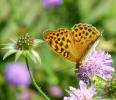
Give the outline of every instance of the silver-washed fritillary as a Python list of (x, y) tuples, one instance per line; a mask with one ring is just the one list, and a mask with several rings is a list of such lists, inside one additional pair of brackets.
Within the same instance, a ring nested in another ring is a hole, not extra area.
[(64, 57), (69, 60), (77, 63), (81, 62), (81, 61), (83, 58), (87, 53), (95, 42), (101, 35), (101, 34), (96, 28), (89, 24), (85, 24), (79, 23), (81, 24), (75, 24), (71, 29), (71, 30), (66, 29), (68, 28), (63, 28), (56, 30), (49, 30), (45, 32), (44, 33), (44, 38), (53, 50), (58, 54)]

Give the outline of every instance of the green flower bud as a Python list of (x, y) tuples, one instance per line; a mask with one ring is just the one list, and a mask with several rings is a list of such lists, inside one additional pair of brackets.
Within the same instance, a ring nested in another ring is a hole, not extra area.
[(28, 34), (27, 33), (25, 34), (21, 34), (18, 39), (16, 43), (16, 49), (19, 50), (28, 50), (32, 48), (33, 48), (34, 43), (34, 39)]

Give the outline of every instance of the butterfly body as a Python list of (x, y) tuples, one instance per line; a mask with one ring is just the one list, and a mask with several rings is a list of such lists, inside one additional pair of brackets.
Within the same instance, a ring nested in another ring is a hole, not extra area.
[(45, 40), (54, 51), (58, 54), (73, 62), (79, 63), (80, 62), (81, 62), (84, 57), (87, 53), (88, 51), (99, 37), (101, 36), (101, 34), (96, 28), (91, 25), (87, 24), (75, 24), (71, 29), (71, 30), (66, 29), (68, 28), (63, 28), (56, 30), (49, 30), (45, 32), (44, 33), (44, 38)]

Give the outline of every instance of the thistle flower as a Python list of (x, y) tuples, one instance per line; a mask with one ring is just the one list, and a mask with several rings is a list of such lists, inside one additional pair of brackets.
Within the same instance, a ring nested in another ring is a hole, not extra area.
[(80, 88), (81, 89), (75, 89), (77, 88), (70, 87), (70, 97), (64, 97), (64, 100), (92, 100), (92, 98), (95, 94), (94, 87), (94, 85), (92, 86), (88, 89), (87, 90), (87, 85), (82, 81), (79, 82)]
[(76, 74), (79, 78), (81, 80), (82, 80), (87, 84), (90, 82), (94, 74), (93, 72), (94, 72), (92, 68), (90, 67), (85, 66), (81, 66), (81, 68), (75, 70)]
[(23, 91), (22, 93), (18, 93), (16, 96), (17, 99), (15, 100), (30, 100), (30, 95), (29, 91), (25, 90), (27, 91)]
[(48, 89), (48, 91), (51, 96), (58, 97), (62, 97), (63, 96), (63, 92), (61, 88), (59, 86), (55, 85), (54, 86), (50, 86)]
[(30, 76), (25, 64), (24, 63), (16, 62), (11, 62), (13, 63), (8, 63), (5, 68), (5, 77), (7, 81), (11, 84), (15, 86), (27, 86), (31, 83)]
[(42, 3), (45, 8), (53, 7), (54, 6), (61, 5), (63, 1), (61, 0), (41, 0)]
[(41, 62), (41, 60), (39, 55), (34, 49), (37, 45), (43, 42), (43, 41), (39, 39), (35, 39), (31, 37), (28, 33), (24, 34), (20, 34), (19, 36), (16, 40), (12, 40), (12, 42), (4, 45), (6, 46), (2, 49), (5, 49), (9, 51), (4, 55), (3, 59), (4, 59), (11, 55), (15, 53), (16, 54), (15, 59), (16, 62), (21, 55), (22, 55), (28, 58), (28, 57), (32, 59), (36, 64), (37, 60), (40, 64)]
[[(26, 33), (27, 34), (22, 33), (24, 34), (20, 34), (18, 38), (15, 40), (17, 41), (13, 40), (12, 43), (5, 44), (7, 45), (2, 49), (6, 49), (9, 51), (4, 55), (3, 59), (4, 59), (13, 54), (16, 53), (15, 62), (21, 55), (25, 56), (25, 59), (27, 67), (28, 70), (33, 84), (34, 84), (38, 91), (39, 92), (48, 100), (49, 98), (41, 89), (37, 84), (32, 74), (32, 72), (29, 65), (29, 59), (27, 58), (31, 58), (33, 62), (34, 61), (36, 64), (37, 62), (41, 63), (41, 59), (40, 59), (39, 55), (34, 49), (37, 45), (38, 44), (42, 43), (44, 41), (37, 39), (33, 39), (30, 35)], [(15, 74), (14, 77), (16, 76)], [(12, 80), (12, 77), (11, 78)]]
[(112, 78), (111, 76), (111, 72), (114, 72), (114, 68), (111, 67), (113, 62), (112, 59), (111, 55), (107, 53), (103, 52), (105, 51), (97, 50), (99, 51), (95, 50), (97, 51), (92, 52), (90, 56), (80, 65), (78, 70), (76, 70), (76, 73), (79, 78), (85, 82), (86, 82), (90, 79), (92, 79), (94, 75), (96, 75), (104, 79), (105, 80), (111, 79)]

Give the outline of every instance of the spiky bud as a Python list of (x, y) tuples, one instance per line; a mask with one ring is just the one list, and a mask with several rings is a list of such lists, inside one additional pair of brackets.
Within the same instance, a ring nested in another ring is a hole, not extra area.
[(33, 48), (34, 40), (28, 33), (24, 34), (21, 34), (18, 39), (16, 43), (16, 49), (19, 50), (28, 50), (32, 48)]

